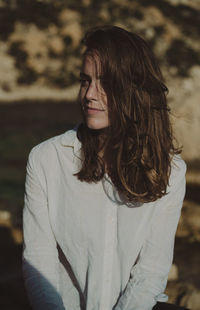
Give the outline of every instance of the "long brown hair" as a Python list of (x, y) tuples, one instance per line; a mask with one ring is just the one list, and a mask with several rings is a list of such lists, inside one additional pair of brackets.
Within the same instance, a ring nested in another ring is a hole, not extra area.
[(109, 125), (105, 136), (103, 158), (98, 155), (101, 147), (100, 141), (101, 131), (89, 129), (84, 120), (78, 129), (77, 135), (82, 144), (82, 166), (80, 171), (76, 174), (79, 180), (89, 182), (99, 182), (103, 177), (106, 170), (118, 192), (127, 201), (151, 202), (165, 195), (171, 169), (171, 159), (174, 154), (180, 153), (180, 149), (174, 147), (171, 124), (169, 118), (169, 110), (166, 99), (167, 88), (164, 84), (162, 75), (151, 49), (143, 39), (137, 35), (115, 26), (105, 26), (92, 29), (86, 35), (84, 41), (86, 48), (85, 54), (94, 54), (98, 56), (101, 66), (102, 86), (106, 93), (108, 100)]

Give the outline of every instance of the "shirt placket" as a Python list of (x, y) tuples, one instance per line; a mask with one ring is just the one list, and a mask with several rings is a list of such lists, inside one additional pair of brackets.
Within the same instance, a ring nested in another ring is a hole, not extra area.
[(106, 212), (105, 233), (104, 251), (103, 256), (103, 271), (102, 292), (100, 306), (99, 310), (110, 310), (110, 302), (112, 283), (112, 273), (114, 258), (114, 253), (116, 245), (117, 225), (117, 208), (115, 204), (110, 201), (109, 201), (105, 207), (106, 207)]

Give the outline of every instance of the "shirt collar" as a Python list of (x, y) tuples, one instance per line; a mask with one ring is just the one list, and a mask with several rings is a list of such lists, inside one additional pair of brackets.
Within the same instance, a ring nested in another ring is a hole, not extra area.
[(63, 147), (72, 147), (75, 155), (77, 155), (80, 151), (81, 147), (81, 143), (78, 139), (77, 136), (77, 132), (78, 126), (75, 127), (75, 128), (66, 132), (62, 135), (61, 134), (61, 138), (60, 142)]

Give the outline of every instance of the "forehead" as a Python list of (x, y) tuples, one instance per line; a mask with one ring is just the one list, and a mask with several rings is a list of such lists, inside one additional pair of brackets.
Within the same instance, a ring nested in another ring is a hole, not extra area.
[(88, 53), (83, 57), (82, 67), (81, 71), (86, 74), (92, 76), (99, 76), (101, 72), (101, 65), (100, 61), (99, 56), (93, 53)]

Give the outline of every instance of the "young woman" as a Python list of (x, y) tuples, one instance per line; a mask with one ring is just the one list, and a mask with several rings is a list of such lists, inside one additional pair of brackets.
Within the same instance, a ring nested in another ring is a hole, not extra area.
[(174, 146), (166, 95), (167, 88), (164, 84), (160, 70), (150, 49), (145, 41), (137, 35), (115, 26), (106, 26), (93, 29), (86, 34), (84, 42), (86, 46), (80, 75), (81, 85), (79, 94), (84, 121), (75, 129), (46, 141), (33, 148), (29, 156), (27, 171), (24, 216), (24, 240), (23, 267), (25, 283), (31, 304), (34, 309), (101, 310), (150, 310), (156, 305), (156, 309), (166, 309), (167, 297), (164, 293), (173, 255), (174, 239), (185, 192), (185, 164), (179, 155), (180, 151)]

